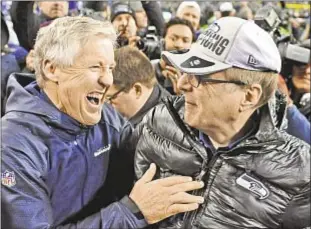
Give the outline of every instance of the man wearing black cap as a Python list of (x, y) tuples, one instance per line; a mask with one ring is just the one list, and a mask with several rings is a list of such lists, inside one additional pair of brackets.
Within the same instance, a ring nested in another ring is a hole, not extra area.
[(111, 17), (111, 21), (116, 31), (119, 33), (118, 42), (120, 46), (131, 45), (129, 46), (135, 47), (138, 40), (140, 40), (140, 37), (136, 35), (137, 33), (137, 28), (135, 15), (133, 9), (127, 4), (121, 3), (117, 3), (112, 6)]

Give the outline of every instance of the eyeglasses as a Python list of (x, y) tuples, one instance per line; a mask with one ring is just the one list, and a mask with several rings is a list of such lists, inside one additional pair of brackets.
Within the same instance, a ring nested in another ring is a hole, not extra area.
[(247, 84), (241, 81), (237, 80), (227, 80), (213, 79), (206, 76), (200, 76), (191, 74), (186, 76), (188, 80), (188, 83), (192, 86), (196, 88), (198, 88), (201, 83), (230, 83), (243, 86), (247, 85)]
[(107, 96), (106, 95), (105, 102), (110, 104), (112, 101), (113, 100), (122, 92), (127, 88), (123, 87), (122, 88), (113, 94), (109, 96)]

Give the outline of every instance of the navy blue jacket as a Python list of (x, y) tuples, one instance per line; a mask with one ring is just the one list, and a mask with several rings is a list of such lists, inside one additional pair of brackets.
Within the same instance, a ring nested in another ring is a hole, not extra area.
[[(8, 96), (5, 115), (2, 119), (2, 165), (1, 169), (2, 175), (2, 228), (27, 228), (31, 229), (56, 227), (57, 228), (140, 228), (146, 226), (145, 220), (135, 216), (138, 207), (126, 196), (119, 201), (111, 203), (117, 197), (111, 197), (106, 203), (101, 196), (105, 194), (107, 189), (118, 188), (104, 185), (109, 178), (106, 173), (111, 170), (110, 161), (114, 154), (121, 162), (128, 161), (133, 157), (131, 147), (126, 143), (131, 132), (129, 125), (108, 105), (103, 110), (102, 120), (95, 126), (83, 126), (69, 116), (61, 112), (50, 102), (48, 98), (39, 88), (34, 81), (25, 87), (18, 82), (24, 76), (19, 74), (9, 77), (7, 90)], [(119, 178), (112, 175), (116, 182), (122, 184), (127, 177), (128, 169), (123, 166), (117, 166)], [(95, 202), (99, 210), (94, 212), (95, 207), (89, 206)]]
[(311, 143), (310, 122), (308, 120), (298, 109), (295, 105), (293, 105), (287, 108), (287, 112), (288, 126), (286, 132), (302, 140), (303, 140), (309, 144), (311, 144)]

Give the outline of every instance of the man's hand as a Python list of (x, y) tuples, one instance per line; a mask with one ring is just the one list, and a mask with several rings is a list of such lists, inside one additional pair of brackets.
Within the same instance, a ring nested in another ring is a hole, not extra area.
[(177, 85), (178, 79), (179, 79), (181, 74), (180, 73), (177, 69), (173, 67), (168, 65), (161, 59), (160, 60), (160, 65), (162, 70), (162, 74), (163, 76), (171, 81), (173, 86), (173, 89), (176, 95), (182, 94), (180, 93), (182, 92), (178, 89)]
[(151, 224), (156, 223), (166, 218), (179, 213), (190, 211), (197, 209), (201, 203), (203, 203), (204, 199), (203, 197), (191, 195), (185, 192), (202, 188), (205, 184), (202, 182), (192, 181), (192, 177), (179, 176), (175, 176), (152, 181), (153, 178), (156, 172), (156, 168), (155, 164), (151, 164), (150, 168), (146, 172), (141, 179), (137, 181), (129, 197), (134, 201), (141, 211), (148, 223)]
[(141, 38), (138, 36), (133, 36), (128, 39), (129, 41), (129, 46), (132, 47), (137, 47), (136, 43), (137, 45), (137, 43)]

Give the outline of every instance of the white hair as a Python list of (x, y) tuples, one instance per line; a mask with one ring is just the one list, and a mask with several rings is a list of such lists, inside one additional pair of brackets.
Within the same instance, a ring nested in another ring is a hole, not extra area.
[(49, 25), (40, 29), (37, 35), (34, 50), (34, 66), (38, 85), (42, 87), (46, 78), (43, 71), (43, 64), (47, 59), (60, 68), (72, 66), (76, 57), (87, 42), (94, 36), (102, 35), (108, 39), (110, 39), (113, 45), (115, 45), (117, 35), (111, 23), (107, 21), (103, 22), (104, 21), (95, 20), (88, 17), (83, 17), (79, 16), (75, 17), (67, 17), (69, 16), (56, 19)]
[(189, 7), (195, 8), (199, 13), (200, 16), (201, 14), (201, 10), (199, 4), (195, 1), (183, 1), (178, 7), (176, 12), (176, 16), (181, 16), (181, 14), (184, 9), (184, 8)]

